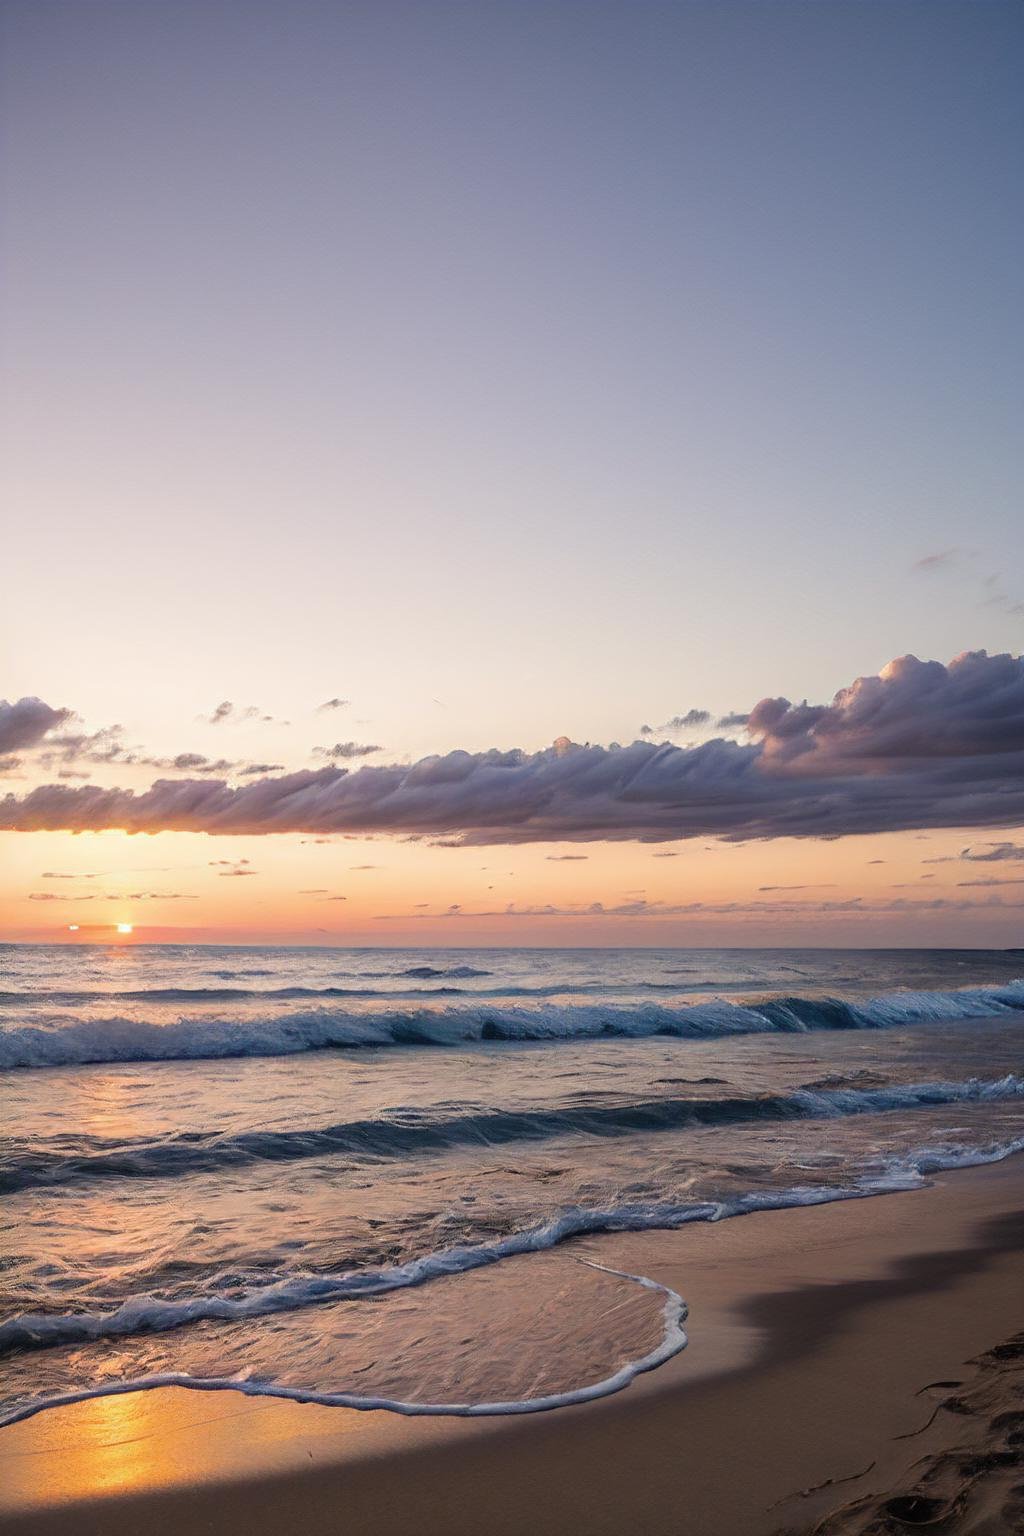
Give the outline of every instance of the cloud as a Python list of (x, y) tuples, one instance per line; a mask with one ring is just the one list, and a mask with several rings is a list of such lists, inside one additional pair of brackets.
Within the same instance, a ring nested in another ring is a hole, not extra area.
[(317, 707), (317, 713), (337, 710), (348, 706), (351, 701), (339, 697), (335, 697), (324, 702)]
[(37, 762), (42, 766), (48, 768), (56, 764), (72, 764), (83, 761), (104, 764), (118, 763), (131, 764), (136, 761), (134, 754), (128, 751), (123, 744), (123, 728), (118, 723), (92, 732), (77, 731), (73, 732), (65, 731), (50, 737), (38, 753)]
[(958, 888), (969, 887), (991, 887), (1024, 884), (1024, 876), (1016, 877), (998, 878), (994, 877), (982, 878), (957, 882)]
[[(947, 666), (906, 656), (889, 663), (878, 676), (859, 678), (826, 706), (794, 705), (785, 699), (764, 699), (751, 710), (748, 729), (768, 761), (781, 764), (803, 757), (801, 772), (807, 776), (874, 773), (888, 769), (893, 774), (922, 771), (935, 764), (976, 763), (996, 759), (1010, 772), (1009, 754), (1024, 754), (1024, 657), (966, 652)], [(971, 772), (960, 776), (968, 784)]]
[(962, 560), (971, 556), (972, 552), (958, 547), (950, 547), (945, 549), (930, 553), (914, 562), (910, 569), (915, 572), (930, 573), (957, 564)]
[(242, 765), (226, 758), (212, 759), (204, 754), (193, 752), (183, 752), (169, 758), (143, 757), (128, 756), (125, 761), (163, 771), (190, 772), (206, 775), (225, 775), (237, 772)]
[(749, 713), (731, 712), (718, 718), (716, 724), (719, 729), (732, 730), (742, 728), (747, 726), (749, 719)]
[(71, 718), (71, 711), (63, 708), (54, 708), (35, 696), (27, 696), (13, 702), (0, 699), (0, 756), (7, 756), (16, 752), (37, 746), (48, 733)]
[(248, 720), (258, 720), (263, 723), (272, 723), (288, 725), (289, 721), (277, 720), (272, 715), (265, 713), (261, 707), (255, 705), (239, 706), (228, 700), (224, 700), (207, 716), (200, 716), (201, 719), (212, 725), (217, 725), (229, 720), (241, 721)]
[(573, 919), (748, 916), (760, 918), (830, 916), (836, 914), (870, 917), (895, 913), (905, 914), (947, 912), (951, 913), (1005, 911), (1024, 908), (1024, 902), (951, 900), (943, 898), (920, 900), (901, 898), (866, 905), (860, 896), (843, 900), (816, 902), (802, 900), (777, 902), (757, 901), (714, 903), (699, 901), (675, 904), (642, 899), (607, 905), (600, 901), (572, 906), (548, 904), (519, 907), (511, 903), (504, 908), (475, 911), (455, 904), (443, 911), (427, 912), (419, 910), (398, 914), (377, 914), (377, 920), (444, 919), (476, 920), (489, 919), (544, 918)]
[(169, 767), (184, 771), (193, 770), (206, 771), (213, 766), (210, 759), (204, 755), (192, 752), (179, 753), (174, 759), (157, 761), (152, 764), (158, 768)]
[(710, 723), (711, 715), (709, 711), (702, 709), (692, 708), (684, 714), (674, 716), (667, 722), (664, 728), (672, 731), (702, 727)]
[(1003, 841), (996, 843), (983, 844), (962, 849), (959, 857), (963, 860), (974, 862), (991, 862), (1020, 861), (1024, 860), (1024, 844)]
[(1024, 860), (1024, 845), (1006, 841), (1002, 841), (965, 847), (958, 854), (931, 857), (921, 862), (932, 865), (965, 862), (996, 862)]
[(712, 716), (708, 710), (692, 708), (684, 714), (677, 715), (655, 728), (647, 724), (641, 726), (639, 734), (643, 739), (659, 735), (671, 734), (686, 729), (697, 729), (702, 728), (711, 722)]
[(72, 903), (97, 900), (114, 902), (127, 901), (135, 902), (163, 900), (199, 899), (191, 893), (138, 891), (127, 893), (94, 893), (70, 894), (46, 892), (30, 893), (28, 899), (34, 901)]
[(249, 859), (244, 858), (237, 860), (224, 859), (209, 861), (209, 867), (218, 869), (219, 877), (238, 877), (254, 875), (259, 872), (251, 868)]
[(284, 771), (284, 764), (250, 763), (238, 768), (238, 776), (245, 777), (261, 776)]
[(313, 747), (314, 755), (336, 760), (350, 760), (365, 757), (379, 753), (385, 749), (379, 745), (369, 744), (361, 744), (353, 741), (337, 742), (333, 746), (325, 747)]
[(589, 855), (579, 854), (562, 854), (560, 855), (546, 855), (547, 861), (554, 862), (569, 862), (584, 861), (588, 860)]
[(757, 888), (760, 893), (774, 892), (785, 892), (800, 891), (812, 889), (835, 889), (834, 883), (826, 884), (813, 883), (809, 884), (783, 885), (763, 885)]
[(0, 830), (81, 830), (119, 828), (130, 832), (197, 831), (218, 834), (385, 834), (483, 844), (640, 840), (654, 842), (713, 836), (727, 842), (782, 837), (832, 838), (861, 833), (1024, 824), (1024, 657), (968, 652), (946, 665), (906, 656), (839, 692), (829, 705), (794, 704), (784, 698), (762, 699), (750, 713), (748, 743), (718, 737), (689, 748), (638, 741), (626, 746), (577, 745), (562, 738), (543, 751), (453, 751), (411, 763), (346, 769), (333, 764), (233, 786), (210, 779), (157, 780), (148, 790), (50, 784), (0, 798)]

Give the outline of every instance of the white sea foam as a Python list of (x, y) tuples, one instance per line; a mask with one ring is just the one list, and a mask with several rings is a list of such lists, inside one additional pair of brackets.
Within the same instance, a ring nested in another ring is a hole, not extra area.
[(409, 1401), (344, 1392), (330, 1392), (286, 1386), (240, 1376), (203, 1379), (183, 1373), (161, 1373), (68, 1392), (34, 1402), (20, 1404), (6, 1415), (0, 1415), (0, 1425), (17, 1422), (44, 1410), (100, 1397), (169, 1386), (203, 1390), (236, 1390), (247, 1395), (283, 1398), (301, 1402), (363, 1410), (386, 1410), (407, 1416), (500, 1416), (542, 1412), (611, 1395), (630, 1385), (640, 1375), (658, 1368), (685, 1348), (688, 1341), (683, 1326), (687, 1316), (687, 1304), (676, 1291), (648, 1277), (618, 1270), (589, 1259), (578, 1259), (584, 1265), (664, 1295), (662, 1338), (656, 1347), (640, 1358), (627, 1362), (609, 1377), (562, 1392), (533, 1398), (471, 1403)]
[[(749, 1214), (863, 1198), (920, 1187), (935, 1172), (997, 1162), (1024, 1151), (1023, 1135), (1001, 1144), (973, 1148), (933, 1147), (891, 1157), (847, 1186), (796, 1186), (785, 1189), (753, 1191), (724, 1200), (674, 1205), (621, 1205), (602, 1210), (574, 1209), (561, 1213), (555, 1220), (498, 1241), (440, 1251), (399, 1266), (333, 1275), (301, 1275), (236, 1296), (204, 1295), (173, 1302), (150, 1296), (135, 1296), (114, 1311), (70, 1314), (21, 1314), (0, 1325), (0, 1351), (37, 1348), (173, 1329), (202, 1320), (242, 1321), (320, 1304), (384, 1294), (497, 1263), (512, 1256), (545, 1251), (572, 1238), (599, 1233), (675, 1229), (696, 1221), (716, 1221)], [(682, 1298), (645, 1276), (623, 1276), (667, 1295), (665, 1335), (658, 1349), (603, 1381), (565, 1394), (513, 1403), (449, 1404), (410, 1404), (352, 1394), (286, 1387), (264, 1380), (194, 1378), (183, 1374), (166, 1374), (104, 1384), (16, 1405), (0, 1418), (0, 1426), (48, 1408), (93, 1397), (166, 1385), (235, 1389), (250, 1393), (361, 1408), (385, 1408), (404, 1413), (469, 1415), (530, 1412), (617, 1392), (642, 1371), (649, 1371), (683, 1347), (673, 1330), (686, 1314)], [(670, 1308), (677, 1303), (681, 1309), (671, 1327)]]

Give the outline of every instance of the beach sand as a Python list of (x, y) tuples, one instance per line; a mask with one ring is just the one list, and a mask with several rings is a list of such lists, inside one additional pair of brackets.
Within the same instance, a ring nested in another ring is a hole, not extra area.
[[(1024, 1528), (1024, 1157), (947, 1175), (922, 1191), (756, 1215), (669, 1232), (604, 1236), (569, 1245), (574, 1253), (669, 1284), (689, 1301), (688, 1349), (620, 1394), (591, 1404), (518, 1418), (414, 1418), (174, 1388), (104, 1398), (48, 1411), (0, 1431), (0, 1530), (26, 1536), (113, 1536), (205, 1532), (259, 1536), (356, 1532), (361, 1536), (509, 1536), (532, 1533), (766, 1536), (776, 1532), (862, 1533), (908, 1530), (941, 1516), (940, 1530), (1000, 1533)], [(490, 1283), (488, 1324), (500, 1334), (505, 1294), (510, 1316), (543, 1266), (566, 1261), (564, 1248), (498, 1267)]]

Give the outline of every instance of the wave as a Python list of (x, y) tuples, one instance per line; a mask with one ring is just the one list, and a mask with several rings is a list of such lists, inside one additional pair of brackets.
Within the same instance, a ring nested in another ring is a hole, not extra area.
[(749, 1033), (798, 1032), (833, 1029), (869, 1029), (1007, 1015), (1024, 1010), (1024, 978), (1003, 985), (943, 991), (901, 991), (862, 1002), (826, 997), (782, 996), (756, 1002), (710, 1001), (674, 1006), (660, 1004), (486, 1005), (479, 1002), (449, 1008), (385, 1008), (361, 1012), (321, 1007), (237, 1018), (181, 1017), (167, 1024), (115, 1016), (15, 1026), (0, 1031), (0, 1068), (34, 1068), (100, 1063), (280, 1056), (321, 1049), (468, 1044), (487, 1041), (526, 1042), (662, 1036), (702, 1039)]
[[(569, 1207), (553, 1219), (496, 1240), (446, 1249), (391, 1267), (321, 1274), (299, 1274), (233, 1295), (206, 1293), (172, 1300), (138, 1294), (109, 1311), (19, 1314), (0, 1324), (0, 1355), (171, 1330), (200, 1321), (236, 1322), (295, 1311), (308, 1306), (364, 1298), (423, 1285), (436, 1278), (470, 1272), (514, 1256), (545, 1251), (576, 1237), (615, 1232), (677, 1229), (694, 1222), (717, 1221), (753, 1213), (824, 1204), (919, 1188), (935, 1172), (998, 1162), (1024, 1151), (1024, 1135), (1001, 1144), (971, 1148), (925, 1148), (888, 1158), (881, 1166), (842, 1186), (795, 1186), (778, 1190), (746, 1192), (726, 1199), (676, 1204), (623, 1204), (603, 1209)], [(162, 1377), (112, 1385), (13, 1409), (0, 1423), (12, 1422), (46, 1407), (108, 1391), (121, 1391), (170, 1383)], [(294, 1395), (295, 1391), (264, 1381), (244, 1387), (271, 1395)], [(418, 1406), (411, 1411), (466, 1412), (467, 1405), (440, 1405), (432, 1409)], [(175, 1378), (176, 1385), (215, 1385), (194, 1378)], [(516, 1411), (508, 1405), (483, 1406), (472, 1411)], [(305, 1400), (331, 1402), (331, 1395), (311, 1392)], [(386, 1402), (366, 1400), (362, 1406), (392, 1406)], [(215, 1384), (232, 1387), (241, 1384), (232, 1379)]]
[(968, 1103), (988, 1103), (1024, 1098), (1024, 1076), (1009, 1074), (997, 1080), (944, 1081), (870, 1088), (801, 1088), (789, 1094), (708, 1098), (668, 1098), (517, 1112), (479, 1109), (448, 1117), (416, 1111), (321, 1127), (290, 1130), (252, 1130), (229, 1137), (218, 1132), (195, 1132), (144, 1144), (99, 1138), (75, 1138), (75, 1146), (46, 1147), (9, 1142), (0, 1179), (0, 1192), (9, 1193), (40, 1186), (60, 1186), (107, 1177), (166, 1178), (238, 1167), (258, 1162), (285, 1162), (339, 1155), (378, 1160), (434, 1153), (465, 1146), (500, 1146), (572, 1135), (603, 1137), (701, 1127), (710, 1128), (798, 1118), (826, 1118)]
[(642, 1357), (626, 1363), (611, 1376), (562, 1392), (533, 1398), (475, 1403), (409, 1401), (342, 1392), (330, 1392), (284, 1386), (250, 1377), (201, 1378), (182, 1373), (163, 1373), (81, 1389), (16, 1406), (5, 1414), (0, 1411), (0, 1427), (22, 1420), (51, 1407), (65, 1406), (97, 1397), (170, 1386), (201, 1390), (237, 1390), (247, 1395), (272, 1396), (296, 1401), (364, 1410), (386, 1410), (409, 1416), (499, 1416), (539, 1412), (595, 1400), (621, 1391), (640, 1375), (658, 1368), (685, 1348), (688, 1341), (683, 1326), (689, 1309), (677, 1291), (648, 1277), (615, 1269), (590, 1259), (578, 1258), (576, 1262), (666, 1296), (662, 1312), (662, 1337), (657, 1346)]
[(448, 978), (466, 979), (488, 977), (494, 973), (467, 965), (459, 965), (447, 968), (438, 968), (428, 965), (422, 965), (409, 968), (398, 973), (401, 977), (421, 979)]

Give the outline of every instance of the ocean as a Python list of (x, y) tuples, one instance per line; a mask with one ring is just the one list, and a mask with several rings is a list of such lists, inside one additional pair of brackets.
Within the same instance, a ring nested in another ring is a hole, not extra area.
[(73, 945), (0, 947), (0, 1066), (4, 1123), (0, 1423), (56, 1403), (169, 1382), (413, 1412), (524, 1412), (611, 1393), (686, 1345), (686, 1299), (647, 1278), (600, 1267), (600, 1246), (571, 1240), (608, 1232), (639, 1231), (916, 1188), (942, 1172), (1024, 1151), (1024, 951), (339, 949)]

